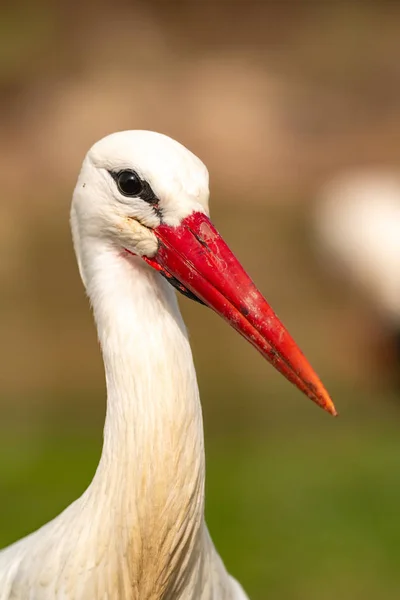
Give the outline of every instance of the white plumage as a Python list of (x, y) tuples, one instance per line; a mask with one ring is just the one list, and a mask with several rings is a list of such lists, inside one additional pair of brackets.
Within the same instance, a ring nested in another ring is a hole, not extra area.
[(400, 329), (400, 175), (387, 169), (369, 169), (365, 168), (340, 174), (330, 181), (320, 192), (315, 214), (315, 230), (320, 250), (324, 259), (328, 259), (328, 265), (332, 265), (363, 290), (374, 305), (386, 323)]
[[(204, 519), (204, 452), (202, 414), (191, 350), (171, 283), (193, 298), (198, 286), (198, 297), (226, 317), (240, 332), (249, 326), (252, 314), (262, 315), (268, 305), (239, 269), (208, 220), (208, 173), (202, 162), (177, 142), (153, 132), (130, 131), (114, 134), (96, 143), (85, 158), (74, 193), (71, 214), (72, 231), (80, 273), (92, 305), (104, 360), (107, 389), (107, 410), (101, 461), (87, 491), (53, 521), (0, 553), (0, 600), (245, 600), (246, 596), (237, 582), (229, 576), (210, 539)], [(319, 381), (271, 311), (266, 319), (267, 326), (280, 332), (271, 357), (275, 365), (311, 398), (334, 414), (334, 408)], [(269, 358), (268, 332), (261, 341), (261, 326), (249, 329), (248, 340)], [(188, 234), (196, 248), (182, 258), (181, 236)], [(170, 252), (171, 270), (166, 270), (162, 255), (173, 239), (179, 251)], [(209, 284), (213, 275), (236, 278), (232, 290), (223, 283)], [(239, 310), (234, 307), (235, 295), (241, 293)], [(122, 182), (127, 172), (130, 186)], [(279, 356), (288, 356), (281, 365)], [(245, 284), (238, 286), (240, 276)]]

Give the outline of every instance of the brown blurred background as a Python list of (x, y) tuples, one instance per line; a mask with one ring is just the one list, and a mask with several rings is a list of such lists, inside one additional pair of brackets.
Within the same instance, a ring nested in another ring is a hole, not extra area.
[(191, 148), (210, 168), (212, 219), (334, 393), (341, 418), (335, 422), (310, 405), (285, 383), (253, 351), (210, 312), (183, 299), (181, 306), (190, 331), (204, 406), (209, 468), (208, 517), (215, 540), (228, 565), (255, 598), (316, 599), (397, 598), (400, 584), (400, 518), (396, 512), (400, 498), (400, 421), (395, 350), (384, 340), (384, 329), (373, 304), (345, 278), (331, 276), (329, 265), (321, 265), (312, 230), (312, 217), (321, 184), (345, 168), (381, 165), (400, 170), (400, 6), (394, 2), (190, 0), (11, 2), (2, 5), (0, 17), (0, 318), (1, 346), (0, 543), (5, 545), (55, 515), (88, 485), (99, 456), (105, 404), (102, 365), (93, 325), (75, 262), (68, 223), (71, 195), (84, 153), (98, 138), (120, 129), (149, 129), (166, 133)]

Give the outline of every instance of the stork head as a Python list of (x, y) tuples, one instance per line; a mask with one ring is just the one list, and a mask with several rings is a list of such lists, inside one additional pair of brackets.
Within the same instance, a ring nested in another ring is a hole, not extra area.
[(332, 414), (336, 414), (334, 406), (322, 384), (304, 356), (210, 221), (208, 214), (208, 172), (202, 162), (181, 144), (163, 135), (146, 131), (126, 131), (110, 135), (96, 143), (87, 154), (75, 189), (71, 214), (73, 235), (82, 277), (85, 282), (85, 274), (82, 264), (85, 252), (96, 253), (96, 245), (105, 243), (121, 252), (136, 255), (167, 279), (180, 292), (212, 308), (252, 344), (267, 360), (311, 399)]

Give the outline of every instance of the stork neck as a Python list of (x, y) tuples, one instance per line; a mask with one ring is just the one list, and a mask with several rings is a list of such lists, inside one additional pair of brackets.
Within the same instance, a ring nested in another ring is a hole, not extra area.
[[(107, 388), (107, 410), (102, 458), (92, 485), (96, 496), (99, 492), (110, 500), (104, 510), (112, 510), (125, 528), (135, 529), (135, 543), (142, 545), (133, 549), (131, 560), (145, 562), (144, 574), (154, 567), (164, 551), (169, 560), (168, 572), (174, 572), (174, 561), (183, 560), (178, 550), (185, 548), (185, 554), (198, 543), (199, 533), (203, 520), (204, 488), (204, 458), (202, 416), (194, 367), (187, 335), (172, 288), (140, 259), (109, 251), (103, 253), (88, 280), (88, 292), (92, 302), (104, 359)], [(168, 578), (167, 574), (158, 574), (160, 578)], [(162, 571), (167, 567), (158, 564)], [(142, 598), (147, 597), (142, 589)]]

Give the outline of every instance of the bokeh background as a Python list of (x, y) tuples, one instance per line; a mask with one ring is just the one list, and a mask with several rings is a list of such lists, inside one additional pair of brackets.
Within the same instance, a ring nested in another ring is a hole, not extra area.
[(398, 599), (400, 584), (400, 399), (395, 344), (380, 312), (366, 293), (332, 268), (316, 241), (313, 223), (321, 185), (344, 169), (385, 167), (400, 170), (400, 7), (396, 2), (203, 0), (26, 2), (3, 2), (0, 15), (0, 334), (0, 546), (6, 545), (52, 518), (87, 487), (100, 457), (105, 403), (103, 371), (96, 335), (75, 262), (68, 224), (70, 199), (83, 156), (96, 139), (119, 129), (153, 129), (178, 139), (201, 157), (210, 169), (212, 219), (310, 359), (332, 393), (341, 418), (335, 420), (322, 413), (275, 373), (256, 352), (211, 312), (182, 298), (181, 305), (191, 336), (204, 409), (207, 456), (207, 519), (215, 542), (226, 563), (253, 599), (315, 600)]

